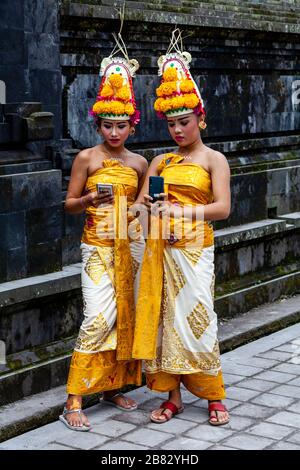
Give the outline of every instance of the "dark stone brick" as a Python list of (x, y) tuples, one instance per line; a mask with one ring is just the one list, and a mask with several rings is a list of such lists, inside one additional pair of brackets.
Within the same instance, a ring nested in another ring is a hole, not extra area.
[(0, 41), (8, 28), (19, 29), (24, 30), (24, 0), (1, 0), (0, 5)]
[(27, 133), (25, 124), (26, 122), (22, 117), (17, 114), (6, 114), (5, 118), (9, 126), (10, 130), (10, 139), (11, 143), (14, 143), (25, 142)]
[(54, 240), (50, 242), (40, 243), (35, 245), (31, 245), (27, 247), (27, 262), (28, 268), (27, 275), (32, 276), (62, 270), (62, 255), (61, 240)]
[(0, 238), (0, 249), (7, 250), (12, 249), (21, 248), (25, 249), (26, 242), (25, 233), (25, 214), (22, 210), (22, 212), (4, 214), (0, 214), (1, 237)]
[(22, 30), (10, 29), (10, 28), (4, 31), (0, 29), (0, 63), (7, 65), (15, 65), (22, 64), (26, 65), (27, 60), (26, 60), (24, 48), (25, 41), (24, 40), (24, 33)]
[(11, 138), (11, 131), (10, 127), (8, 123), (0, 123), (0, 144), (7, 144), (10, 142)]
[(38, 172), (11, 176), (12, 180), (13, 193), (12, 206), (13, 210), (18, 211), (23, 209), (28, 210), (59, 205), (61, 201), (61, 174), (59, 170), (49, 170), (51, 171)]
[(24, 65), (5, 65), (0, 62), (0, 80), (4, 81), (6, 85), (6, 102), (10, 102), (21, 101), (28, 96), (27, 83), (27, 72), (24, 68)]
[(60, 64), (59, 57), (59, 44), (57, 41), (57, 36), (49, 33), (25, 33), (25, 43), (27, 47), (28, 52), (28, 69), (44, 69), (46, 70), (59, 69)]
[(32, 100), (43, 101), (44, 109), (48, 111), (48, 105), (55, 105), (59, 106), (61, 101), (61, 74), (60, 70), (29, 70), (29, 78), (30, 88), (29, 92)]
[[(2, 249), (0, 249), (0, 282), (6, 282), (7, 276), (7, 252)], [(0, 330), (1, 332), (1, 328)], [(0, 339), (2, 339), (1, 337)]]
[(77, 237), (67, 236), (69, 237), (64, 237), (62, 240), (62, 262), (63, 266), (65, 266), (76, 263), (81, 262), (80, 237), (81, 236)]
[(40, 243), (47, 242), (53, 240), (60, 239), (62, 235), (62, 210), (60, 205), (58, 206), (53, 206), (49, 208), (36, 209), (26, 212), (26, 236), (28, 245), (33, 246)]
[(64, 221), (63, 223), (64, 231), (62, 243), (63, 257), (63, 265), (73, 264), (81, 261), (80, 242), (84, 225), (85, 219), (85, 214), (76, 215), (72, 214), (64, 213)]
[(13, 189), (12, 188), (12, 177), (10, 176), (0, 176), (0, 213), (6, 212), (12, 208)]
[(59, 6), (57, 0), (24, 0), (25, 26), (25, 30), (27, 31), (39, 33), (50, 33), (54, 34), (58, 36), (58, 10)]
[(26, 254), (26, 249), (23, 247), (16, 248), (12, 248), (7, 251), (7, 271), (6, 278), (3, 282), (19, 279), (26, 277), (27, 273)]

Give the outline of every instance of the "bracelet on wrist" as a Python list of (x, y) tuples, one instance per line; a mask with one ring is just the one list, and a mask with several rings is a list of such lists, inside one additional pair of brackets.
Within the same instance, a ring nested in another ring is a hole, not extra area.
[(84, 196), (83, 195), (80, 199), (81, 206), (82, 206), (85, 211), (86, 209), (88, 204), (86, 204), (84, 200)]

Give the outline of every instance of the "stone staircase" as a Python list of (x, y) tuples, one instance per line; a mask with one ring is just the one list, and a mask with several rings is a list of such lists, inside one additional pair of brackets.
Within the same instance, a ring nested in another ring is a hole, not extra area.
[[(130, 51), (141, 60), (141, 74), (136, 78), (138, 100), (143, 104), (142, 114), (150, 126), (141, 125), (130, 145), (149, 160), (156, 154), (173, 150), (160, 122), (156, 123), (149, 111), (149, 100), (154, 94), (156, 75), (156, 59), (168, 42), (171, 29), (175, 23), (196, 32), (187, 45), (193, 53), (195, 68), (203, 83), (211, 118), (206, 144), (227, 156), (232, 171), (232, 214), (228, 221), (215, 223), (216, 280), (215, 305), (222, 326), (244, 322), (244, 331), (235, 341), (226, 339), (227, 349), (264, 334), (299, 320), (300, 315), (295, 306), (285, 316), (284, 321), (273, 317), (262, 324), (258, 322), (259, 313), (252, 308), (266, 309), (263, 304), (277, 301), (300, 293), (300, 207), (299, 203), (300, 179), (300, 139), (297, 126), (298, 112), (293, 113), (294, 121), (282, 112), (283, 103), (290, 103), (290, 96), (284, 90), (289, 89), (294, 73), (299, 67), (299, 47), (298, 43), (300, 7), (298, 1), (183, 1), (179, 0), (138, 2), (128, 0), (126, 15)], [(99, 80), (97, 76), (100, 60), (112, 47), (111, 28), (119, 28), (115, 6), (123, 1), (61, 1), (60, 58), (63, 80), (64, 139), (53, 142), (52, 135), (51, 113), (43, 113), (41, 103), (14, 103), (0, 106), (0, 207), (1, 243), (7, 250), (0, 260), (0, 339), (6, 339), (7, 363), (0, 365), (0, 406), (65, 384), (71, 353), (81, 320), (82, 303), (80, 287), (79, 243), (83, 217), (64, 214), (62, 207), (73, 161), (80, 147), (91, 145), (84, 133), (94, 138), (94, 129), (90, 129), (86, 117), (88, 106), (86, 96), (92, 99)], [(253, 105), (254, 112), (245, 103), (245, 96)], [(271, 103), (263, 99), (268, 93), (272, 98)], [(251, 122), (253, 117), (258, 119), (256, 128)], [(253, 87), (258, 81), (262, 89)], [(289, 117), (293, 112), (287, 105)], [(238, 95), (240, 88), (244, 90), (243, 95)]]
[[(256, 0), (250, 1), (232, 0), (217, 2), (210, 0), (203, 2), (195, 0), (185, 1), (185, 0), (140, 2), (128, 0), (126, 4), (126, 19), (139, 22), (147, 20), (172, 24), (202, 25), (204, 27), (225, 27), (232, 28), (283, 32), (292, 33), (299, 33), (300, 27), (297, 19), (300, 13), (300, 7), (297, 1)], [(122, 6), (124, 2), (118, 1), (113, 4), (108, 0), (64, 0), (62, 4), (61, 10), (62, 16), (86, 16), (95, 18), (116, 18), (115, 5)]]

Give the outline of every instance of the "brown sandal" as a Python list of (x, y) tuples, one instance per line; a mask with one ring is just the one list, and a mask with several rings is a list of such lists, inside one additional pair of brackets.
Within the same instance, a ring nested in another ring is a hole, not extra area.
[[(165, 401), (159, 408), (163, 410), (160, 416), (162, 415), (166, 418), (163, 420), (154, 418), (152, 415), (150, 417), (151, 421), (155, 423), (160, 424), (164, 423), (168, 421), (176, 415), (181, 413), (185, 410), (183, 406), (179, 408), (173, 403), (169, 401)], [(171, 411), (172, 415), (170, 416), (164, 412), (167, 410), (167, 409)]]

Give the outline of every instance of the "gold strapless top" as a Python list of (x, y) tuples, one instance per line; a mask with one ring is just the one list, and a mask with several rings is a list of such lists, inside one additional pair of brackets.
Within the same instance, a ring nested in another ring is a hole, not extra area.
[[(183, 206), (188, 206), (205, 205), (213, 202), (213, 193), (210, 173), (196, 163), (181, 163), (184, 159), (183, 157), (169, 152), (161, 161), (157, 169), (160, 176), (164, 177), (164, 190), (168, 195), (168, 199), (171, 203)], [(170, 219), (170, 227), (171, 237), (173, 236), (174, 242), (170, 244), (175, 248), (186, 246), (191, 242), (195, 241), (195, 235), (197, 230), (197, 235), (203, 242), (204, 247), (212, 245), (214, 241), (213, 227), (209, 221), (191, 221), (183, 217), (180, 219)], [(181, 233), (181, 239), (178, 238)]]
[[(113, 211), (118, 212), (122, 206), (127, 210), (135, 202), (138, 186), (138, 176), (136, 171), (132, 168), (127, 166), (122, 166), (117, 160), (103, 160), (103, 167), (97, 170), (87, 178), (85, 189), (86, 193), (96, 191), (96, 183), (113, 184), (113, 189), (115, 200), (113, 207), (105, 206), (97, 208), (91, 205), (86, 209), (86, 219), (81, 242), (97, 246), (114, 246), (114, 240), (112, 235), (113, 225)], [(120, 229), (122, 230), (127, 229), (127, 226)], [(126, 196), (127, 199), (123, 198), (120, 196)]]

